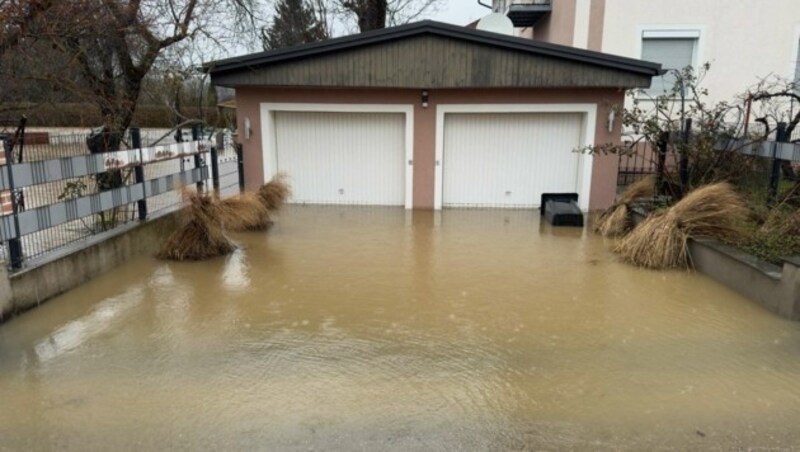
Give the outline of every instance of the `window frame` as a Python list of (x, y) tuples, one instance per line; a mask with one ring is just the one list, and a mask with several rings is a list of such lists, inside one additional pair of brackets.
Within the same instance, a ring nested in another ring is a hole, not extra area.
[[(642, 58), (644, 39), (695, 39), (692, 57), (692, 66), (696, 68), (700, 66), (701, 62), (705, 62), (704, 56), (705, 42), (707, 37), (706, 26), (698, 24), (678, 24), (674, 25), (640, 25), (637, 27), (636, 52), (636, 58)], [(636, 95), (637, 100), (644, 101), (650, 101), (652, 96), (639, 90)]]

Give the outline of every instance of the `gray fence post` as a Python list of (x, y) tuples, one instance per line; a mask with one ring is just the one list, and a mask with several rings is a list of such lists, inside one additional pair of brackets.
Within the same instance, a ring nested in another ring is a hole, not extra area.
[[(142, 184), (144, 191), (144, 185), (145, 181), (143, 155), (141, 137), (141, 130), (136, 126), (135, 128), (130, 128), (131, 144), (133, 149), (138, 150), (139, 154), (139, 163), (134, 169), (135, 183)], [(145, 221), (147, 217), (147, 202), (145, 197), (141, 200), (137, 201), (138, 217), (140, 221)]]
[(658, 155), (656, 173), (656, 182), (655, 195), (658, 196), (663, 195), (662, 191), (663, 191), (666, 167), (666, 158), (668, 150), (669, 138), (669, 132), (663, 132), (659, 137), (656, 147)]
[[(9, 192), (11, 197), (12, 209), (12, 215), (15, 232), (15, 234), (19, 234), (20, 229), (18, 213), (19, 209), (20, 196), (15, 187), (13, 175), (13, 141), (7, 138), (2, 139), (3, 149), (5, 155), (9, 186)], [(15, 237), (7, 241), (9, 256), (9, 268), (12, 270), (17, 270), (22, 268), (24, 257), (21, 240), (19, 237)]]
[(768, 198), (768, 205), (773, 206), (777, 199), (780, 178), (781, 166), (781, 161), (778, 157), (778, 151), (780, 144), (788, 141), (787, 133), (787, 123), (783, 122), (780, 122), (777, 127), (776, 134), (776, 143), (773, 144), (773, 149), (772, 162), (769, 185)]
[(212, 177), (212, 186), (215, 193), (219, 196), (220, 185), (219, 168), (219, 152), (218, 150), (224, 146), (224, 138), (222, 133), (218, 133), (215, 145), (211, 147), (210, 152), (211, 165)]
[[(193, 125), (191, 130), (192, 134), (192, 140), (196, 142), (202, 138), (201, 130), (199, 125)], [(201, 168), (204, 164), (204, 160), (199, 152), (194, 155), (194, 164), (195, 168)], [(196, 183), (197, 191), (202, 192), (204, 188), (204, 182), (201, 180)]]
[(691, 138), (692, 128), (692, 118), (685, 119), (683, 131), (682, 142), (683, 146), (680, 157), (679, 169), (680, 173), (680, 185), (681, 197), (685, 195), (689, 184), (689, 160), (688, 155)]
[(235, 146), (237, 158), (238, 172), (240, 192), (243, 192), (245, 189), (244, 168), (243, 155), (243, 148), (242, 144), (238, 143)]

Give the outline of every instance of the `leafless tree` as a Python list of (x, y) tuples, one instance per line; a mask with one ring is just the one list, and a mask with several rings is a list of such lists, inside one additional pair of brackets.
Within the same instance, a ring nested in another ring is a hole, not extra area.
[(335, 0), (335, 9), (340, 12), (354, 16), (361, 32), (412, 22), (436, 10), (443, 0)]
[(0, 54), (4, 53), (10, 48), (16, 46), (27, 33), (32, 23), (55, 4), (55, 0), (0, 0)]
[[(108, 132), (108, 150), (117, 149), (124, 133), (131, 123), (142, 93), (143, 83), (153, 69), (163, 63), (165, 54), (180, 60), (180, 54), (174, 50), (203, 41), (220, 43), (222, 33), (217, 33), (223, 28), (221, 18), (231, 14), (246, 20), (255, 0), (60, 0), (34, 21), (28, 33), (18, 38), (46, 43), (66, 57), (67, 70), (76, 73), (79, 77), (63, 79), (52, 72), (54, 68), (44, 74), (62, 89), (80, 93), (97, 106), (104, 119), (104, 126)], [(186, 61), (176, 61), (172, 64), (186, 68)], [(242, 20), (232, 22), (241, 28)]]
[[(786, 123), (785, 135), (788, 141), (800, 142), (799, 139), (791, 139), (800, 124), (800, 95), (796, 81), (774, 76), (770, 76), (763, 79), (748, 91), (745, 101), (750, 102), (753, 109), (753, 119), (765, 124), (766, 134), (773, 132), (777, 129), (778, 123)], [(791, 162), (783, 161), (780, 166), (785, 178), (796, 181), (800, 184), (797, 174)]]

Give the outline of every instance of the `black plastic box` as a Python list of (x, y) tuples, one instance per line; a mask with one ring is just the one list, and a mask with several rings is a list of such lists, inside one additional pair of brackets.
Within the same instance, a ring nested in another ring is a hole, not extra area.
[(545, 219), (554, 226), (565, 226), (584, 227), (584, 217), (577, 203), (578, 199), (578, 194), (574, 193), (551, 193), (542, 195), (542, 202), (540, 208), (541, 214), (544, 215)]

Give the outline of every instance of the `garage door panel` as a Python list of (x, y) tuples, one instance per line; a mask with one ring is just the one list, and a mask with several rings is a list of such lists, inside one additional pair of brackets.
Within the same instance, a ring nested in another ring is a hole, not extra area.
[(448, 206), (529, 207), (538, 206), (542, 192), (576, 191), (580, 155), (572, 151), (579, 145), (582, 126), (582, 115), (576, 114), (504, 113), (492, 114), (445, 114), (443, 170), (443, 205)]
[(277, 168), (291, 176), (293, 187), (292, 203), (329, 204), (405, 205), (405, 117), (401, 114), (373, 113), (284, 112), (275, 112)]

